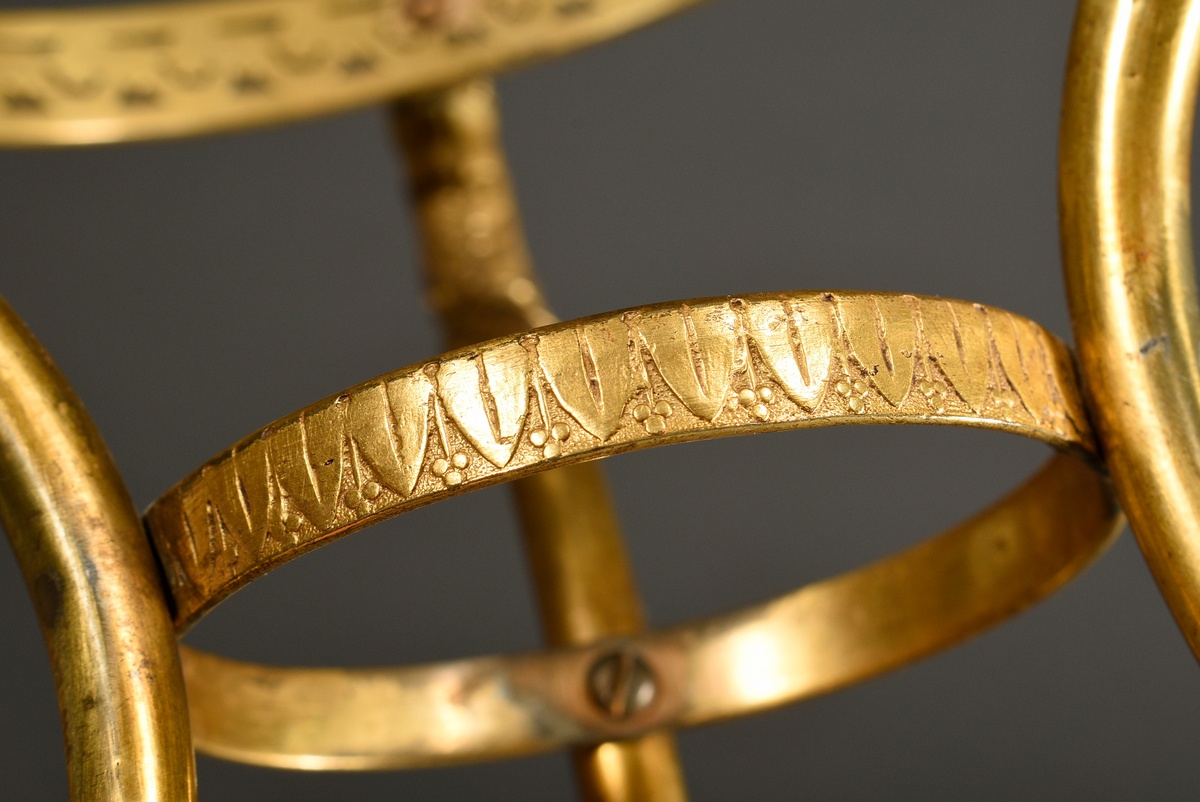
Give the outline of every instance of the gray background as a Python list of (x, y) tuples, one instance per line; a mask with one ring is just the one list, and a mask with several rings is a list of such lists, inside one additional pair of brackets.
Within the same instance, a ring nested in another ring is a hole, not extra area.
[[(670, 298), (801, 288), (860, 288), (944, 294), (1007, 307), (1068, 335), (1058, 256), (1055, 177), (1056, 123), (1072, 4), (1059, 1), (726, 0), (584, 53), (500, 79), (507, 139), (534, 252), (556, 310), (565, 318)], [(96, 417), (140, 506), (146, 504), (206, 458), (272, 419), (358, 381), (437, 353), (440, 343), (421, 299), (412, 234), (380, 113), (370, 110), (307, 124), (203, 140), (90, 150), (0, 153), (0, 289), (48, 347)], [(863, 686), (773, 713), (682, 734), (681, 744), (693, 799), (1184, 799), (1200, 790), (1200, 677), (1128, 534), (1087, 574), (1035, 610), (961, 647)], [(652, 620), (661, 625), (750, 603), (909, 545), (977, 509), (1028, 474), (1043, 456), (1043, 447), (988, 432), (870, 428), (797, 432), (660, 449), (607, 462)], [(504, 487), (417, 511), (291, 563), (233, 598), (188, 636), (191, 643), (254, 660), (313, 664), (407, 662), (531, 648), (540, 640)], [(552, 756), (468, 768), (359, 775), (294, 774), (199, 761), (204, 800), (567, 799), (574, 793), (565, 758)], [(13, 558), (0, 551), (0, 798), (64, 799), (62, 749), (48, 661)]]

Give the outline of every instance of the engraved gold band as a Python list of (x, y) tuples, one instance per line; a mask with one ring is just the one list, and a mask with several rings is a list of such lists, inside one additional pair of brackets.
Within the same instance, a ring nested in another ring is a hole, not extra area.
[[(576, 743), (600, 742), (747, 713), (853, 683), (965, 638), (1048, 594), (1095, 557), (1114, 533), (1117, 513), (1087, 456), (1093, 448), (1065, 346), (1031, 321), (982, 305), (926, 297), (856, 293), (789, 293), (666, 304), (565, 323), (476, 346), (385, 376), (314, 405), (246, 439), (190, 476), (147, 511), (147, 522), (173, 588), (181, 630), (238, 587), (283, 561), (378, 520), (445, 497), (548, 468), (652, 445), (725, 435), (844, 423), (941, 423), (1010, 430), (1066, 450), (1017, 492), (969, 522), (888, 560), (732, 615), (677, 628), (525, 656), (487, 658), (423, 667), (370, 669), (292, 669), (250, 665), (185, 649), (184, 660), (197, 747), (230, 759), (291, 768), (352, 769), (426, 765), (501, 757)], [(639, 674), (656, 690), (649, 701), (617, 715), (588, 691), (588, 679), (609, 660)]]
[(1071, 359), (1061, 342), (1029, 320), (979, 304), (910, 295), (807, 292), (704, 300), (653, 306), (572, 321), (466, 348), (359, 385), (270, 425), (207, 463), (153, 504), (145, 517), (169, 580), (176, 607), (176, 624), (184, 629), (232, 591), (288, 559), (367, 525), (449, 496), (558, 465), (676, 441), (838, 423), (938, 423), (1010, 430), (1065, 448), (1091, 450), (1090, 433), (1078, 397)]
[(1130, 0), (1082, 0), (1077, 16), (1067, 77), (1061, 143), (1061, 217), (1066, 283), (1082, 372), (1115, 490), (1162, 592), (1193, 651), (1200, 656), (1200, 352), (1200, 324), (1191, 231), (1190, 161), (1200, 50), (1200, 2), (1181, 0), (1141, 3)]
[(374, 103), (579, 48), (612, 37), (696, 4), (699, 0), (210, 0), (206, 1), (52, 10), (0, 12), (0, 146), (73, 145), (175, 137), (297, 120)]

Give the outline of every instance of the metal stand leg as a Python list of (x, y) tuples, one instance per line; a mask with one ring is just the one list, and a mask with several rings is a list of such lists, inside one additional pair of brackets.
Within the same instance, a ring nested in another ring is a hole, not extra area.
[[(401, 103), (397, 106), (396, 129), (406, 157), (425, 250), (431, 299), (442, 320), (452, 345), (471, 343), (553, 322), (532, 270), (499, 137), (498, 114), (490, 81), (475, 81)], [(585, 643), (642, 630), (644, 618), (620, 532), (599, 467), (583, 463), (514, 482), (527, 551), (550, 645)], [(575, 768), (585, 799), (603, 802), (628, 800), (681, 801), (687, 798), (672, 735), (663, 733), (628, 742), (607, 744), (575, 750)], [(656, 678), (642, 675), (637, 658), (619, 646), (591, 672), (592, 696), (601, 712), (622, 717), (654, 697)], [(535, 445), (554, 450), (560, 433), (552, 427), (528, 433)]]

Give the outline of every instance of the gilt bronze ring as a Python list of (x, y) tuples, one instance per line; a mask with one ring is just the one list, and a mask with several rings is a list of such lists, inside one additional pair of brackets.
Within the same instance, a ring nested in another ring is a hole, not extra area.
[(1200, 655), (1200, 357), (1200, 325), (1191, 232), (1190, 160), (1197, 75), (1200, 62), (1200, 3), (1178, 0), (1148, 3), (1084, 0), (1079, 7), (1067, 76), (1061, 144), (1061, 212), (1066, 283), (1082, 373), (1103, 451), (1119, 498), (1159, 586), (1193, 651)]
[(0, 146), (75, 145), (176, 137), (298, 120), (379, 102), (554, 55), (602, 41), (696, 4), (699, 0), (204, 0), (185, 2), (52, 10), (0, 12)]
[(1090, 458), (1094, 446), (1079, 400), (1069, 353), (1057, 339), (1026, 319), (982, 305), (911, 295), (809, 292), (712, 299), (654, 306), (565, 323), (463, 349), (360, 385), (269, 426), (203, 466), (152, 506), (145, 518), (173, 589), (177, 627), (184, 629), (238, 587), (288, 559), (372, 523), (427, 503), (548, 468), (660, 444), (744, 433), (852, 423), (932, 423), (1003, 429), (1042, 440), (1064, 451), (1029, 483), (978, 517), (894, 558), (736, 614), (673, 629), (529, 656), (486, 658), (428, 667), (373, 669), (285, 669), (243, 664), (190, 651), (184, 653), (196, 743), (206, 751), (249, 762), (300, 768), (380, 768), (485, 759), (577, 743), (605, 741), (747, 713), (856, 682), (960, 640), (1043, 597), (1080, 569), (1109, 542), (1118, 515)]

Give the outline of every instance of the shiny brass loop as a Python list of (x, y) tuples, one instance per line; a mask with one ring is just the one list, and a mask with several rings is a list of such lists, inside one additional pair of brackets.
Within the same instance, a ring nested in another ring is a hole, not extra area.
[(1007, 430), (1042, 440), (1066, 451), (1024, 487), (985, 513), (937, 539), (878, 564), (740, 613), (686, 627), (520, 657), (488, 658), (430, 667), (366, 670), (269, 668), (184, 652), (197, 746), (232, 759), (297, 768), (381, 768), (474, 760), (618, 738), (745, 713), (852, 683), (951, 644), (1013, 613), (1058, 587), (1108, 544), (1117, 515), (1101, 477), (1087, 464), (1093, 447), (1068, 353), (1060, 341), (1028, 320), (984, 305), (911, 295), (808, 292), (700, 300), (652, 306), (564, 323), (474, 346), (360, 385), (267, 427), (205, 465), (152, 506), (146, 520), (173, 589), (177, 626), (183, 630), (228, 594), (283, 561), (386, 517), (469, 490), (564, 465), (660, 444), (761, 431), (856, 423), (933, 423)]
[(559, 54), (611, 38), (696, 4), (699, 0), (204, 0), (196, 1), (50, 10), (0, 11), (0, 146), (76, 145), (176, 137), (292, 121), (366, 105)]
[(52, 661), (63, 722), (71, 799), (81, 802), (135, 801), (176, 802), (195, 799), (195, 771), (182, 673), (164, 591), (148, 543), (130, 499), (105, 446), (78, 398), (38, 343), (7, 304), (0, 299), (0, 516), (32, 595)]
[(1115, 489), (1160, 588), (1193, 651), (1200, 656), (1200, 364), (1197, 346), (1200, 330), (1192, 246), (1189, 173), (1200, 37), (1200, 1), (1082, 0), (1077, 16), (1067, 76), (1060, 146), (1060, 203), (1066, 284), (1083, 379)]
[(1103, 478), (1076, 458), (1060, 454), (1022, 487), (979, 516), (905, 552), (843, 576), (816, 583), (762, 605), (678, 627), (590, 645), (516, 656), (486, 657), (427, 666), (370, 668), (284, 668), (243, 663), (185, 648), (183, 653), (196, 748), (217, 756), (248, 763), (295, 769), (375, 769), (440, 765), (515, 756), (576, 744), (634, 737), (660, 728), (689, 726), (750, 713), (824, 693), (861, 681), (956, 643), (1033, 604), (1069, 580), (1103, 549), (1119, 527)]

